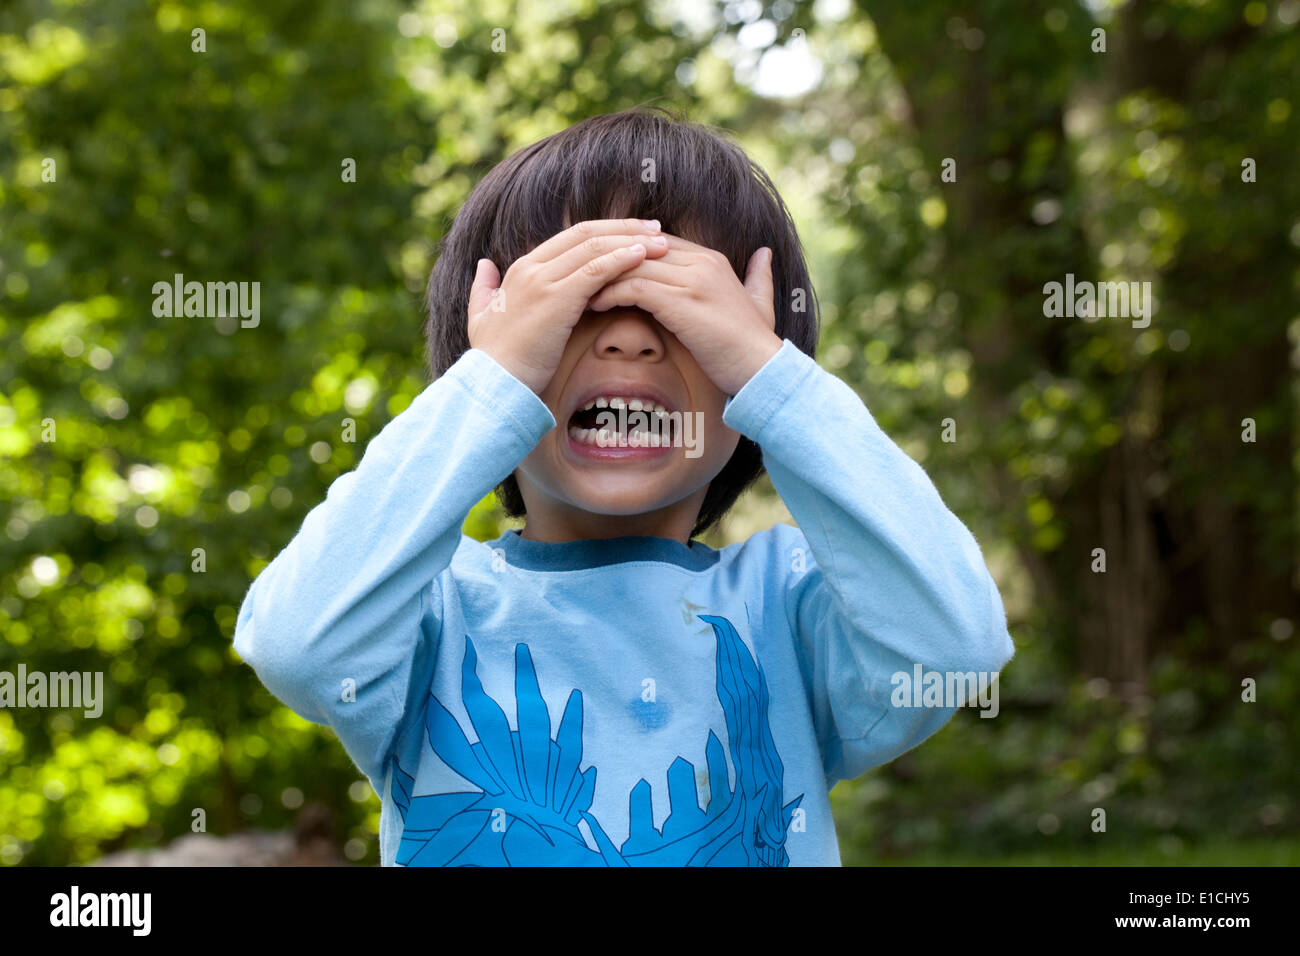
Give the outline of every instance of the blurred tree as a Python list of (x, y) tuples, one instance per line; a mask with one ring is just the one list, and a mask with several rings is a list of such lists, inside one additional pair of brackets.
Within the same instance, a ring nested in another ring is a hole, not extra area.
[[(940, 846), (999, 857), (1012, 848), (1100, 846), (1089, 816), (1103, 802), (1129, 846), (1155, 839), (1167, 860), (1189, 839), (1260, 837), (1295, 827), (1295, 799), (1285, 769), (1298, 758), (1300, 664), (1294, 651), (1297, 457), (1291, 426), (1300, 340), (1295, 116), (1300, 4), (1230, 3), (841, 3), (794, 5), (776, 0), (731, 21), (738, 42), (758, 43), (750, 61), (786, 61), (807, 51), (825, 67), (818, 87), (758, 107), (784, 161), (805, 174), (828, 219), (820, 290), (829, 306), (820, 360), (858, 388), (880, 422), (934, 477), (945, 497), (976, 529), (1002, 580), (1019, 652), (1006, 676), (1001, 720), (958, 719), (924, 747), (834, 793), (846, 861), (863, 862)], [(1158, 310), (1144, 328), (1122, 318), (1049, 318), (1044, 311), (1046, 283), (1078, 281), (1150, 281)], [(1245, 678), (1267, 689), (1253, 705), (1241, 701)], [(1094, 572), (1094, 548), (1106, 549), (1106, 573)]]
[[(1036, 621), (1051, 628), (1083, 673), (1141, 688), (1157, 651), (1173, 649), (1224, 662), (1243, 639), (1265, 639), (1297, 616), (1289, 326), (1296, 323), (1296, 255), (1300, 234), (1293, 99), (1300, 46), (1296, 4), (1131, 2), (1093, 13), (1073, 4), (987, 0), (969, 3), (861, 4), (831, 26), (806, 6), (784, 21), (773, 43), (799, 42), (803, 30), (835, 68), (823, 87), (799, 103), (828, 117), (803, 145), (803, 158), (841, 154), (827, 206), (859, 241), (844, 251), (838, 281), (845, 374), (852, 380), (878, 381), (930, 389), (907, 400), (907, 424), (916, 442), (980, 478), (957, 492), (971, 506), (1002, 519), (999, 529), (1032, 579)], [(1149, 319), (1046, 317), (1044, 286), (1068, 275), (1086, 281), (1149, 281), (1158, 311)], [(952, 446), (936, 440), (948, 415), (960, 436)], [(1095, 548), (1105, 549), (1106, 574), (1094, 569)], [(1242, 441), (1247, 418), (1255, 421), (1253, 444)], [(1260, 180), (1244, 175), (1248, 158)]]

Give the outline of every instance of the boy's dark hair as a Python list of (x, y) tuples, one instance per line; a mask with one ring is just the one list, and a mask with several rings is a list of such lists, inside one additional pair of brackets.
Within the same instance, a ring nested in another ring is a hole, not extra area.
[[(641, 106), (625, 111), (592, 117), (512, 154), (489, 171), (471, 193), (440, 244), (427, 289), (426, 345), (430, 375), (437, 379), (470, 347), (467, 335), (468, 299), (478, 259), (492, 259), (503, 277), (513, 262), (567, 226), (585, 220), (620, 218), (659, 219), (663, 231), (722, 252), (742, 281), (750, 255), (762, 245), (773, 250), (775, 333), (812, 357), (818, 338), (818, 306), (793, 220), (768, 176), (720, 130), (686, 120), (659, 106)], [(742, 434), (736, 452), (710, 484), (691, 536), (709, 529), (763, 471), (760, 447)], [(526, 509), (513, 475), (495, 489), (507, 515), (522, 516)]]

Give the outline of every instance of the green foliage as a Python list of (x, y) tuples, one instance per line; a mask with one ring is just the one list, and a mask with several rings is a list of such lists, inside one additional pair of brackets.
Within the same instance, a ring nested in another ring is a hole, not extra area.
[[(1127, 849), (1155, 848), (1155, 862), (1168, 862), (1203, 845), (1262, 846), (1295, 811), (1294, 767), (1300, 758), (1300, 720), (1290, 703), (1300, 695), (1300, 658), (1286, 655), (1277, 669), (1268, 669), (1277, 648), (1257, 643), (1240, 647), (1233, 671), (1195, 669), (1169, 656), (1156, 662), (1147, 693), (1124, 696), (1098, 677), (1046, 687), (1012, 666), (1000, 682), (1000, 716), (990, 719), (965, 710), (922, 747), (832, 792), (846, 864), (886, 863), (934, 854), (1003, 863), (1005, 857), (1045, 855), (1055, 863), (1105, 856), (1118, 863)], [(1257, 702), (1243, 702), (1241, 680), (1266, 668), (1270, 676), (1258, 681)], [(1098, 807), (1105, 811), (1105, 830), (1095, 829)]]

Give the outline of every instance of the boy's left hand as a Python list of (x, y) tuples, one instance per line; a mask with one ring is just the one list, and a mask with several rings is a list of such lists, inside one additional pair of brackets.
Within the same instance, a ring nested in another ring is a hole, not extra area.
[(762, 247), (749, 258), (743, 285), (724, 255), (716, 250), (664, 233), (669, 249), (663, 256), (642, 262), (602, 288), (588, 304), (593, 312), (620, 306), (636, 306), (648, 312), (679, 339), (718, 388), (731, 397), (782, 347), (783, 341), (774, 333), (775, 321), (770, 248)]

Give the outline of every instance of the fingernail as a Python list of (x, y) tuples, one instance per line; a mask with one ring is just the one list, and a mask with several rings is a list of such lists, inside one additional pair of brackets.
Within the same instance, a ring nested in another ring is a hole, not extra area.
[(658, 219), (645, 220), (646, 228), (648, 232), (656, 232), (660, 231), (660, 223)]
[(661, 235), (657, 236), (652, 236), (649, 240), (650, 243), (658, 247), (666, 246), (667, 242), (666, 238)]

